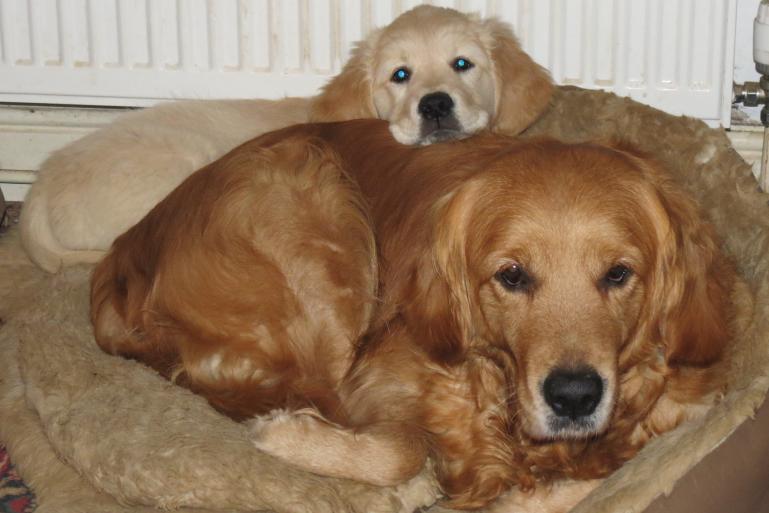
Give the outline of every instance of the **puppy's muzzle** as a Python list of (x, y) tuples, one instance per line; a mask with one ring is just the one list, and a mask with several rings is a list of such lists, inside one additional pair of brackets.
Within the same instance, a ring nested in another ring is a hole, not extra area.
[(428, 144), (461, 138), (467, 136), (455, 115), (455, 104), (450, 95), (444, 92), (434, 92), (424, 95), (420, 100), (417, 109), (422, 119), (421, 126), (421, 144)]
[(426, 120), (435, 121), (439, 121), (453, 114), (454, 102), (450, 95), (444, 92), (434, 92), (424, 95), (421, 99), (418, 105), (418, 113)]
[(553, 369), (545, 380), (543, 388), (544, 397), (546, 402), (556, 416), (574, 421), (585, 418), (593, 414), (603, 395), (603, 381), (593, 368), (576, 370), (568, 369)]

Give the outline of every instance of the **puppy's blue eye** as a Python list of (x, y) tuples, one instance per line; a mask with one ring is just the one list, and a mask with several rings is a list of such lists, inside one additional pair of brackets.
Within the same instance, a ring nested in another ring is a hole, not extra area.
[(454, 60), (452, 65), (456, 72), (464, 72), (469, 70), (475, 66), (471, 61), (463, 57), (459, 57)]
[(408, 81), (411, 75), (411, 73), (409, 69), (405, 67), (400, 67), (395, 70), (391, 77), (391, 81), (397, 83), (402, 83)]

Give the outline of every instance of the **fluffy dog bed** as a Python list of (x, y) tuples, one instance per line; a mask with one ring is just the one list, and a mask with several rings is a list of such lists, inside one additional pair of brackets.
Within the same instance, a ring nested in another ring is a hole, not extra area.
[[(245, 428), (215, 413), (202, 399), (168, 383), (140, 364), (102, 354), (93, 341), (88, 320), (88, 267), (71, 268), (52, 278), (35, 269), (24, 256), (13, 231), (0, 239), (0, 318), (0, 437), (20, 472), (37, 494), (40, 512), (100, 511), (145, 512), (174, 508), (200, 511), (357, 512), (407, 512), (433, 503), (439, 494), (428, 470), (398, 489), (379, 489), (355, 483), (318, 477), (286, 466), (251, 447)], [(674, 117), (610, 94), (561, 87), (549, 111), (525, 135), (547, 134), (572, 141), (621, 137), (662, 159), (699, 200), (724, 239), (725, 245), (756, 294), (756, 313), (747, 330), (739, 335), (731, 389), (725, 400), (700, 422), (687, 424), (651, 442), (642, 452), (602, 484), (574, 510), (581, 513), (641, 512), (660, 495), (670, 493), (677, 481), (722, 442), (759, 407), (769, 386), (769, 214), (766, 195), (759, 193), (749, 166), (733, 151), (723, 131), (710, 129), (698, 120)]]

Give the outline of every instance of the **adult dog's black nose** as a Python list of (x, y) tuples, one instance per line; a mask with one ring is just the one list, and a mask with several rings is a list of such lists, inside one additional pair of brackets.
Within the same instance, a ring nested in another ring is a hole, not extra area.
[(593, 369), (577, 370), (556, 369), (549, 374), (544, 383), (544, 396), (547, 403), (552, 409), (555, 414), (561, 417), (568, 417), (573, 420), (590, 415), (594, 412), (602, 397), (603, 391), (603, 383), (601, 378)]
[(421, 99), (418, 105), (418, 111), (423, 118), (430, 120), (439, 120), (446, 117), (452, 112), (454, 105), (452, 98), (446, 92), (435, 92), (424, 95)]

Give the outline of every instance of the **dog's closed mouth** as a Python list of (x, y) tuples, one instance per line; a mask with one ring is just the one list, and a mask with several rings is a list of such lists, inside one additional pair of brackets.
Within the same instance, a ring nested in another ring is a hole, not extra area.
[(573, 419), (564, 417), (552, 416), (548, 420), (548, 427), (554, 438), (561, 439), (580, 439), (597, 435), (596, 430), (595, 421), (591, 418), (579, 418)]
[(422, 122), (421, 129), (421, 133), (422, 137), (420, 142), (424, 145), (439, 142), (458, 139), (467, 137), (471, 134), (466, 133), (458, 119), (452, 114), (439, 119), (427, 119)]
[(427, 145), (440, 142), (461, 139), (468, 137), (470, 134), (457, 129), (438, 129), (424, 136), (420, 141), (422, 145)]

